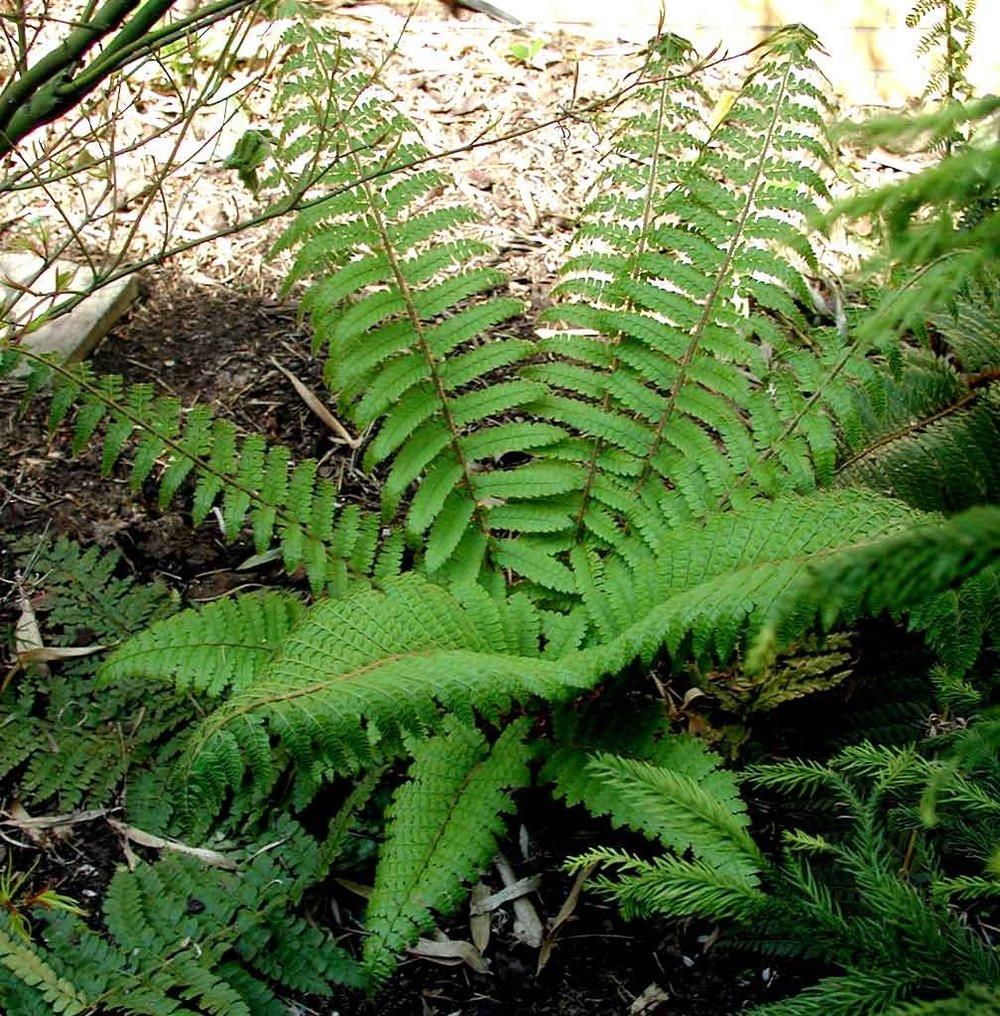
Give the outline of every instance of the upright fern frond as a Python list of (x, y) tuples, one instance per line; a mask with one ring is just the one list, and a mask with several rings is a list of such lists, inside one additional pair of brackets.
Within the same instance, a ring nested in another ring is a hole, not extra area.
[(809, 300), (799, 269), (815, 260), (797, 225), (827, 191), (814, 163), (824, 160), (821, 93), (812, 81), (811, 38), (805, 30), (790, 29), (776, 37), (727, 113), (697, 141), (698, 89), (664, 80), (650, 122), (641, 119), (624, 147), (629, 162), (611, 172), (613, 187), (591, 207), (595, 220), (584, 227), (577, 241), (585, 251), (566, 265), (567, 278), (556, 290), (571, 299), (548, 312), (548, 318), (589, 329), (597, 338), (558, 333), (546, 346), (572, 361), (529, 370), (572, 395), (551, 405), (552, 418), (588, 435), (597, 445), (581, 449), (588, 473), (584, 502), (575, 513), (600, 545), (615, 541), (614, 517), (647, 535), (661, 514), (668, 524), (709, 513), (753, 471), (752, 491), (780, 492), (779, 474), (788, 473), (785, 490), (812, 486), (808, 457), (780, 449), (778, 474), (758, 456), (799, 408), (783, 393), (762, 394), (751, 379), (768, 383), (774, 351), (788, 350), (774, 315), (802, 322), (796, 300)]
[(385, 979), (395, 967), (395, 956), (433, 926), (432, 911), (447, 915), (464, 897), (464, 887), (494, 856), (497, 840), (503, 829), (503, 815), (513, 809), (510, 791), (526, 785), (529, 779), (527, 763), (531, 753), (524, 743), (527, 721), (518, 721), (507, 728), (490, 748), (480, 733), (456, 723), (447, 724), (444, 733), (418, 744), (407, 782), (397, 791), (389, 812), (387, 831), (366, 916), (367, 937), (364, 946), (364, 967), (377, 984)]
[(548, 423), (504, 420), (545, 393), (544, 385), (511, 375), (512, 368), (534, 352), (532, 343), (520, 338), (485, 335), (522, 311), (521, 302), (502, 295), (506, 277), (485, 263), (488, 246), (468, 236), (472, 212), (460, 204), (426, 207), (449, 183), (440, 171), (402, 168), (425, 162), (429, 154), (413, 140), (413, 127), (394, 116), (379, 139), (391, 137), (383, 168), (396, 167), (390, 179), (374, 178), (369, 149), (374, 129), (358, 109), (340, 120), (343, 156), (335, 171), (353, 191), (316, 203), (294, 222), (277, 246), (298, 248), (291, 281), (312, 277), (301, 304), (313, 324), (316, 348), (326, 355), (326, 378), (344, 414), (359, 427), (374, 431), (364, 456), (367, 468), (386, 467), (382, 509), (390, 519), (405, 500), (405, 527), (412, 543), (423, 548), (422, 567), (448, 581), (477, 578), (486, 559), (501, 547), (503, 534), (544, 530), (567, 519), (566, 511), (555, 512), (543, 502), (579, 486), (578, 470), (556, 463), (504, 468), (523, 459), (524, 453), (563, 439), (564, 431)]
[[(936, 95), (949, 103), (970, 98), (973, 91), (966, 74), (971, 61), (971, 49), (975, 39), (975, 22), (976, 0), (918, 0), (906, 18), (906, 27), (911, 28), (923, 27), (924, 32), (917, 46), (918, 56), (933, 54), (934, 60), (924, 92), (924, 98)], [(939, 19), (927, 25), (931, 18)]]

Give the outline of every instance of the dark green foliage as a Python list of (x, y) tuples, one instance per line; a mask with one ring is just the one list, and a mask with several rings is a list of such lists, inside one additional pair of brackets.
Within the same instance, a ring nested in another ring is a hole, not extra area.
[(82, 636), (95, 643), (112, 643), (131, 635), (175, 608), (175, 598), (160, 580), (140, 585), (130, 576), (121, 576), (121, 554), (116, 551), (102, 551), (96, 547), (84, 549), (71, 540), (59, 536), (38, 540), (22, 539), (12, 546), (22, 583), (30, 598), (37, 592), (41, 597), (34, 607), (35, 612), (43, 617), (46, 631), (57, 645), (71, 646)]
[[(30, 665), (13, 677), (0, 697), (0, 776), (7, 777), (16, 772), (19, 798), (30, 807), (52, 801), (60, 811), (106, 805), (117, 792), (124, 777), (151, 757), (167, 733), (189, 720), (190, 706), (172, 691), (150, 698), (141, 682), (130, 677), (108, 690), (99, 693), (92, 676), (99, 655), (62, 661), (57, 679)], [(177, 608), (176, 599), (159, 580), (145, 586), (118, 574), (121, 555), (92, 548), (86, 551), (70, 541), (44, 539), (32, 547), (22, 542), (17, 560), (24, 595), (33, 608), (46, 647), (71, 647), (80, 643), (110, 646)]]
[(134, 871), (118, 870), (103, 900), (101, 934), (66, 914), (39, 912), (40, 941), (23, 940), (10, 933), (6, 917), (0, 914), (0, 1002), (11, 1015), (26, 1016), (35, 1011), (74, 1014), (100, 1012), (156, 1016), (185, 1013), (218, 1016), (279, 1016), (286, 1010), (271, 986), (317, 995), (328, 995), (336, 984), (361, 985), (360, 968), (330, 936), (291, 912), (307, 887), (323, 879), (342, 845), (352, 815), (362, 800), (355, 794), (332, 823), (326, 840), (317, 842), (290, 819), (282, 817), (238, 858), (239, 871), (221, 870), (172, 853), (152, 864), (141, 862)]
[[(883, 749), (866, 742), (841, 753), (826, 764), (798, 761), (753, 768), (747, 774), (752, 787), (803, 798), (815, 812), (819, 831), (787, 830), (785, 853), (770, 861), (752, 845), (743, 846), (744, 831), (704, 818), (729, 815), (733, 799), (698, 784), (700, 821), (684, 828), (711, 831), (708, 840), (662, 838), (673, 851), (649, 861), (614, 850), (595, 850), (571, 861), (575, 869), (601, 864), (618, 874), (598, 877), (597, 890), (619, 902), (626, 914), (683, 916), (700, 915), (741, 925), (740, 941), (770, 954), (809, 956), (840, 970), (790, 999), (753, 1010), (763, 1016), (804, 1016), (897, 1011), (894, 1007), (913, 997), (933, 999), (949, 993), (985, 998), (1000, 980), (1000, 959), (963, 919), (957, 904), (1000, 892), (995, 876), (949, 878), (948, 871), (969, 861), (982, 870), (1000, 837), (1000, 772), (996, 752), (947, 759), (913, 749)], [(675, 788), (684, 785), (686, 766), (675, 761), (659, 770), (639, 762), (594, 768), (613, 792), (642, 803), (646, 811), (636, 828), (671, 822), (679, 806)], [(922, 823), (916, 805), (932, 789), (938, 809)], [(708, 847), (739, 866), (705, 862)], [(693, 852), (690, 860), (680, 854), (686, 846)]]
[[(784, 646), (816, 622), (825, 630), (886, 611), (898, 614), (903, 603), (911, 612), (911, 626), (927, 630), (930, 644), (938, 650), (944, 664), (962, 670), (977, 657), (983, 632), (989, 630), (995, 608), (1000, 557), (1000, 507), (977, 507), (949, 519), (918, 522), (905, 531), (814, 564), (806, 564), (774, 607), (771, 621), (757, 648), (759, 656), (766, 653), (774, 641)], [(961, 646), (962, 637), (973, 639), (972, 646)], [(957, 597), (948, 591), (960, 587)]]
[(367, 936), (363, 950), (365, 971), (378, 983), (385, 979), (395, 966), (395, 956), (433, 926), (432, 912), (447, 914), (463, 900), (466, 886), (494, 855), (498, 838), (504, 828), (503, 815), (513, 810), (510, 791), (528, 784), (530, 750), (524, 743), (527, 721), (518, 721), (507, 728), (490, 747), (481, 734), (456, 722), (447, 724), (444, 732), (417, 745), (406, 782), (397, 791), (387, 815), (386, 839), (380, 851), (375, 883), (366, 913)]
[(927, 510), (956, 511), (974, 504), (996, 502), (1000, 496), (1000, 477), (995, 450), (1000, 442), (1000, 406), (997, 382), (1000, 374), (1000, 308), (997, 304), (995, 277), (989, 272), (983, 284), (971, 285), (948, 301), (948, 305), (933, 317), (936, 355), (924, 350), (905, 350), (902, 368), (898, 373), (885, 372), (863, 395), (858, 429), (848, 436), (850, 453), (837, 469), (837, 483), (842, 486), (865, 485)]

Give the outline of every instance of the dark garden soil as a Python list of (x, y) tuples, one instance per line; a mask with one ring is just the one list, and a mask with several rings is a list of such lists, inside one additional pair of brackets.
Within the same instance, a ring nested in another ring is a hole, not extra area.
[[(486, 975), (417, 958), (407, 959), (387, 987), (371, 1001), (347, 992), (332, 1001), (301, 1000), (299, 1012), (363, 1016), (528, 1013), (540, 1016), (631, 1013), (712, 1016), (739, 1012), (749, 1004), (783, 996), (810, 974), (799, 965), (787, 970), (725, 947), (712, 926), (623, 921), (614, 909), (585, 894), (560, 931), (546, 967), (537, 973), (538, 952), (515, 939), (510, 904), (495, 914)], [(98, 371), (120, 371), (129, 382), (145, 381), (187, 403), (203, 401), (247, 431), (254, 429), (288, 443), (294, 455), (320, 458), (321, 472), (336, 479), (345, 500), (376, 504), (375, 488), (302, 401), (273, 360), (318, 392), (324, 391), (304, 333), (296, 324), (294, 311), (253, 293), (220, 286), (194, 287), (166, 269), (147, 277), (139, 305), (106, 341), (93, 362)], [(0, 529), (9, 540), (54, 532), (121, 551), (127, 567), (144, 580), (160, 575), (190, 601), (210, 599), (239, 588), (288, 581), (273, 565), (237, 570), (254, 551), (249, 545), (225, 546), (215, 519), (193, 531), (179, 510), (158, 510), (153, 491), (131, 492), (123, 469), (102, 480), (96, 451), (72, 459), (66, 432), (47, 437), (43, 399), (19, 417), (16, 396), (1, 396)], [(0, 843), (20, 872), (32, 867), (35, 886), (53, 886), (96, 913), (106, 884), (124, 857), (118, 835), (101, 817), (61, 827), (32, 842), (14, 834)], [(540, 875), (540, 887), (532, 900), (543, 922), (553, 919), (566, 899), (573, 880), (560, 869), (565, 857), (616, 838), (611, 829), (579, 811), (564, 812), (540, 791), (527, 796), (520, 813), (526, 836), (514, 829), (505, 850), (518, 875)], [(339, 927), (356, 945), (363, 900), (333, 883), (314, 894), (311, 903), (316, 920)], [(454, 939), (469, 939), (468, 917), (458, 916), (440, 929)], [(6, 621), (13, 612), (9, 552), (4, 553)], [(10, 787), (0, 787), (4, 808), (11, 805)], [(490, 889), (502, 887), (495, 872), (491, 872)]]

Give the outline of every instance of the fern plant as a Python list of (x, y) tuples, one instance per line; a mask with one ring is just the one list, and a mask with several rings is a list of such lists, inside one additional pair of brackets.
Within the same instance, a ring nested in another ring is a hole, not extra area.
[[(187, 722), (191, 705), (169, 688), (152, 698), (141, 681), (130, 677), (109, 690), (98, 691), (93, 675), (100, 657), (89, 655), (61, 660), (58, 679), (30, 665), (8, 679), (0, 696), (0, 726), (4, 731), (0, 753), (0, 778), (15, 777), (20, 801), (31, 807), (52, 801), (62, 811), (105, 806), (117, 795), (122, 781), (143, 773), (143, 765), (160, 750), (164, 737)], [(156, 620), (170, 616), (178, 607), (177, 597), (160, 581), (142, 585), (128, 576), (120, 577), (120, 553), (84, 550), (66, 538), (44, 538), (40, 541), (21, 541), (12, 546), (23, 596), (34, 612), (46, 647), (73, 647), (82, 642), (108, 647), (122, 641)]]
[[(262, 192), (322, 163), (330, 193), (292, 223), (277, 247), (296, 250), (294, 271), (339, 412), (370, 437), (364, 458), (385, 474), (381, 517), (340, 505), (311, 462), (290, 464), (286, 453), (209, 416), (76, 368), (39, 364), (28, 385), (53, 381), (53, 423), (72, 417), (78, 448), (95, 437), (99, 424), (108, 469), (137, 436), (132, 482), (140, 486), (157, 473), (164, 500), (193, 476), (196, 521), (218, 502), (230, 538), (249, 524), (259, 550), (278, 538), (288, 570), (305, 568), (314, 591), (336, 593), (308, 607), (284, 592), (220, 603), (162, 620), (104, 661), (101, 688), (140, 680), (172, 694), (195, 691), (210, 711), (171, 745), (170, 795), (193, 836), (224, 815), (230, 826), (255, 822), (273, 799), (300, 810), (328, 783), (412, 755), (411, 779), (397, 791), (371, 901), (364, 971), (376, 981), (388, 975), (392, 957), (458, 901), (456, 886), (486, 861), (532, 750), (515, 708), (561, 705), (635, 663), (742, 665), (755, 644), (758, 657), (884, 610), (923, 633), (953, 680), (959, 680), (989, 634), (994, 546), (995, 510), (974, 506), (993, 497), (995, 475), (985, 450), (996, 420), (989, 327), (965, 350), (912, 349), (902, 330), (961, 304), (971, 273), (995, 265), (996, 215), (969, 228), (946, 216), (909, 262), (936, 280), (933, 296), (907, 302), (906, 287), (874, 310), (837, 304), (831, 319), (814, 320), (804, 274), (821, 263), (807, 224), (826, 197), (826, 110), (807, 29), (783, 29), (763, 49), (733, 103), (714, 119), (689, 45), (670, 36), (656, 41), (610, 168), (584, 217), (546, 323), (557, 326), (536, 341), (506, 333), (519, 310), (459, 202), (428, 208), (449, 186), (403, 119), (357, 97), (372, 78), (340, 74), (352, 61), (340, 43), (321, 46), (303, 23), (300, 56), (287, 67), (283, 134), (251, 158)], [(634, 787), (605, 806), (619, 822), (638, 823), (653, 799), (668, 810), (643, 827), (694, 859), (671, 855), (665, 866), (683, 882), (678, 899), (693, 907), (701, 887), (754, 912), (764, 865), (731, 780), (696, 743), (666, 740), (661, 730), (644, 749), (607, 745), (586, 771)], [(939, 192), (962, 193), (979, 163), (964, 154), (893, 193), (863, 199), (906, 223)], [(910, 473), (904, 466), (968, 436), (974, 469)], [(916, 581), (927, 554), (897, 572), (885, 563), (925, 547), (946, 550), (928, 582)], [(335, 147), (310, 150), (311, 126), (327, 115), (337, 124)], [(557, 739), (548, 773), (571, 766), (572, 746)], [(829, 606), (816, 596), (832, 575), (838, 598)], [(562, 796), (581, 795), (555, 773)], [(682, 778), (663, 765), (675, 751)], [(331, 79), (339, 99), (324, 106)]]
[(918, 55), (925, 56), (934, 53), (934, 62), (924, 92), (924, 98), (935, 96), (948, 103), (969, 99), (973, 90), (966, 76), (971, 59), (971, 49), (975, 39), (975, 22), (976, 0), (918, 0), (906, 18), (907, 28), (922, 28), (923, 32), (918, 45)]

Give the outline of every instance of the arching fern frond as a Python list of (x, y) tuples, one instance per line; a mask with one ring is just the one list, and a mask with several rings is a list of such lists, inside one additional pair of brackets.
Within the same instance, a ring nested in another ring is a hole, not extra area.
[(156, 395), (152, 384), (125, 385), (117, 375), (95, 375), (87, 364), (63, 365), (48, 362), (27, 351), (12, 349), (6, 355), (8, 367), (27, 358), (33, 368), (27, 380), (30, 387), (51, 384), (50, 428), (54, 429), (72, 419), (71, 453), (78, 454), (96, 442), (102, 448), (102, 472), (109, 474), (129, 447), (133, 452), (129, 480), (134, 491), (155, 480), (161, 508), (173, 502), (187, 481), (193, 480), (192, 519), (197, 526), (216, 511), (225, 537), (234, 541), (248, 523), (258, 553), (278, 542), (284, 566), (291, 573), (304, 569), (314, 590), (344, 591), (351, 577), (363, 577), (384, 567), (394, 572), (398, 541), (393, 539), (379, 551), (378, 517), (353, 506), (342, 507), (334, 482), (317, 476), (317, 461), (308, 459), (293, 464), (288, 447), (268, 444), (259, 434), (241, 436), (230, 421), (214, 418), (209, 408), (201, 405), (185, 410), (174, 397)]
[(842, 553), (826, 561), (807, 563), (803, 571), (795, 576), (787, 591), (773, 605), (768, 623), (755, 648), (755, 659), (762, 660), (775, 645), (784, 645), (816, 624), (827, 630), (837, 623), (849, 623), (861, 616), (911, 611), (911, 622), (929, 632), (933, 643), (957, 608), (946, 592), (967, 582), (982, 583), (985, 587), (981, 608), (989, 619), (992, 610), (997, 581), (994, 569), (1000, 561), (1000, 508), (978, 507), (946, 520), (931, 518), (916, 520), (901, 532)]
[(805, 497), (784, 497), (771, 502), (757, 502), (742, 510), (719, 513), (702, 524), (690, 523), (664, 535), (652, 556), (641, 558), (637, 572), (629, 581), (616, 581), (579, 571), (583, 601), (599, 629), (604, 614), (611, 608), (642, 618), (625, 631), (646, 656), (662, 648), (672, 656), (703, 661), (729, 661), (745, 644), (746, 636), (758, 628), (807, 561), (830, 558), (906, 528), (921, 516), (901, 503), (859, 491), (837, 491)]
[[(496, 720), (513, 702), (534, 699), (559, 701), (596, 679), (598, 660), (540, 658), (541, 619), (527, 599), (495, 600), (484, 593), (458, 590), (456, 596), (412, 574), (386, 584), (383, 591), (369, 590), (317, 605), (290, 634), (275, 662), (196, 729), (176, 775), (177, 793), (190, 814), (211, 815), (218, 812), (228, 791), (239, 787), (247, 776), (256, 788), (269, 786), (286, 757), (294, 764), (298, 801), (309, 800), (322, 780), (338, 772), (353, 772), (373, 758), (398, 753), (405, 735), (439, 728), (443, 710), (471, 720), (475, 713)], [(271, 737), (280, 739), (283, 752), (272, 758)]]
[(231, 689), (238, 691), (246, 687), (271, 659), (289, 632), (306, 612), (300, 596), (276, 591), (214, 601), (199, 608), (184, 611), (149, 627), (110, 656), (100, 668), (99, 677), (104, 685), (125, 678), (139, 678), (161, 682), (177, 689), (216, 697)]

